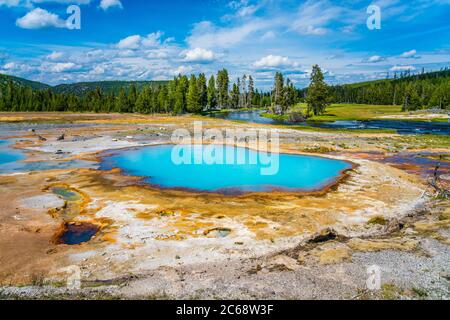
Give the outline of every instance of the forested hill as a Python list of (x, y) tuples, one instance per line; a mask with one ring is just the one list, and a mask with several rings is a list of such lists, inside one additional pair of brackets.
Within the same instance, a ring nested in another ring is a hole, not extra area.
[[(413, 110), (428, 107), (438, 107), (445, 108), (450, 106), (450, 70), (446, 69), (441, 71), (426, 73), (412, 75), (408, 73), (404, 73), (389, 79), (378, 80), (367, 82), (352, 84), (332, 86), (330, 89), (330, 97), (333, 103), (356, 103), (360, 104), (399, 105), (403, 105), (405, 110)], [(306, 94), (306, 89), (301, 92), (302, 95)]]
[(169, 81), (108, 81), (88, 82), (84, 82), (68, 84), (63, 84), (55, 86), (50, 86), (50, 85), (13, 76), (0, 74), (0, 90), (4, 90), (6, 87), (9, 81), (13, 82), (15, 85), (26, 88), (30, 88), (34, 90), (42, 90), (51, 89), (54, 93), (61, 94), (73, 94), (77, 96), (83, 96), (99, 88), (104, 94), (112, 93), (119, 94), (120, 90), (124, 89), (128, 92), (131, 86), (134, 85), (138, 92), (147, 86), (154, 87), (167, 84)]
[(13, 76), (6, 75), (0, 74), (0, 90), (4, 90), (10, 81), (14, 83), (14, 84), (18, 86), (30, 88), (34, 90), (42, 90), (51, 88), (52, 87), (48, 85), (43, 83), (32, 81), (25, 79)]
[(63, 84), (52, 87), (52, 91), (56, 93), (67, 94), (73, 94), (79, 96), (83, 96), (94, 90), (98, 88), (104, 93), (114, 93), (118, 94), (122, 88), (128, 92), (131, 86), (134, 85), (138, 92), (142, 90), (143, 88), (148, 86), (152, 87), (156, 87), (167, 84), (169, 81), (100, 81), (96, 82), (84, 82), (69, 84)]

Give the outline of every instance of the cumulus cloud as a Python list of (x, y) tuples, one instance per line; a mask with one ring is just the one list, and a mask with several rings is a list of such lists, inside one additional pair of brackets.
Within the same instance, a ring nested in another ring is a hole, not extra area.
[(172, 70), (172, 75), (176, 76), (180, 74), (185, 74), (190, 72), (194, 69), (190, 66), (186, 66), (182, 65)]
[(212, 62), (216, 59), (216, 55), (213, 51), (204, 49), (202, 48), (196, 48), (194, 49), (188, 50), (182, 53), (183, 56), (185, 61), (190, 62), (207, 63)]
[(15, 72), (13, 73), (20, 72), (27, 72), (31, 70), (31, 68), (29, 65), (21, 63), (13, 62), (9, 62), (5, 64), (0, 68), (3, 72)]
[(111, 8), (117, 8), (121, 9), (123, 8), (122, 4), (120, 0), (101, 0), (100, 7), (102, 9), (106, 11), (107, 10)]
[(143, 37), (139, 35), (133, 35), (125, 38), (119, 41), (115, 46), (119, 49), (132, 49), (132, 50), (141, 48), (142, 47), (156, 47), (160, 45), (161, 45), (161, 38), (163, 34), (163, 33), (159, 31), (157, 32), (151, 33), (145, 37)]
[(159, 31), (156, 32), (148, 34), (145, 38), (142, 39), (142, 45), (145, 47), (156, 47), (160, 45), (161, 45), (161, 37), (163, 36), (163, 32)]
[(47, 56), (46, 58), (50, 60), (57, 60), (62, 58), (64, 54), (63, 52), (57, 52), (55, 51), (48, 55)]
[(46, 10), (40, 8), (36, 8), (17, 20), (16, 25), (21, 28), (28, 29), (36, 29), (53, 27), (60, 28), (66, 28), (66, 23), (61, 19), (60, 19), (58, 15), (51, 13)]
[(294, 67), (298, 67), (300, 63), (291, 60), (287, 57), (280, 56), (274, 55), (269, 55), (265, 57), (264, 57), (257, 61), (253, 64), (255, 67), (264, 69), (265, 68), (279, 68)]
[(142, 37), (138, 35), (131, 35), (133, 36), (129, 36), (121, 40), (117, 43), (116, 47), (120, 49), (136, 49), (140, 47), (142, 39)]
[(365, 60), (363, 60), (363, 62), (372, 63), (376, 63), (381, 62), (385, 60), (386, 60), (386, 58), (378, 55), (373, 55), (375, 56), (372, 56)]
[(94, 66), (89, 73), (93, 75), (101, 75), (105, 73), (106, 68), (102, 65), (98, 65)]
[(421, 57), (417, 55), (417, 51), (413, 49), (414, 50), (407, 51), (401, 54), (400, 56), (401, 58), (412, 59), (416, 59)]
[(413, 66), (409, 66), (397, 65), (393, 67), (389, 70), (391, 71), (394, 72), (409, 71), (413, 71), (417, 69)]
[(55, 73), (59, 73), (76, 70), (80, 68), (81, 67), (72, 62), (67, 62), (65, 63), (53, 63), (43, 66), (43, 69), (46, 71), (54, 72)]

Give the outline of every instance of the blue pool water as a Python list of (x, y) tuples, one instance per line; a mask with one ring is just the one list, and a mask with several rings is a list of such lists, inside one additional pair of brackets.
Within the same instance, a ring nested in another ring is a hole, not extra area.
[(8, 141), (0, 140), (0, 170), (9, 166), (9, 165), (21, 160), (25, 158), (23, 155), (20, 151), (9, 148), (10, 142)]
[(20, 172), (51, 170), (72, 168), (95, 167), (93, 162), (81, 160), (61, 161), (26, 162), (22, 161), (26, 159), (26, 156), (24, 152), (20, 150), (14, 149), (11, 146), (15, 140), (0, 140), (0, 174), (6, 174)]
[[(137, 176), (144, 177), (146, 182), (163, 188), (192, 189), (210, 192), (235, 193), (248, 192), (259, 192), (276, 190), (297, 191), (310, 191), (322, 188), (332, 182), (339, 177), (342, 171), (352, 167), (348, 162), (320, 157), (283, 154), (271, 154), (253, 151), (248, 149), (223, 146), (218, 147), (224, 155), (222, 159), (234, 153), (234, 159), (237, 159), (238, 155), (245, 156), (245, 164), (231, 163), (227, 161), (223, 164), (208, 164), (214, 155), (205, 154), (203, 164), (177, 164), (173, 160), (172, 154), (174, 146), (170, 145), (161, 145), (120, 151), (115, 153), (105, 155), (101, 168), (107, 170), (117, 167), (123, 169), (125, 173)], [(191, 156), (185, 157), (194, 163), (195, 152), (191, 152)], [(257, 159), (252, 163), (247, 159)]]

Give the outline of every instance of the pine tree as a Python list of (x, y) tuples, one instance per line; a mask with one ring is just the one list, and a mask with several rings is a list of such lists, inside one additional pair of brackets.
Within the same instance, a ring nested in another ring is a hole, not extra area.
[(191, 77), (189, 81), (189, 87), (187, 97), (187, 111), (189, 112), (196, 113), (200, 111), (201, 111), (200, 96), (198, 88), (197, 80), (195, 76), (196, 75), (191, 75)]
[(215, 109), (217, 105), (216, 88), (215, 79), (213, 74), (208, 81), (207, 96), (208, 100), (207, 104), (209, 109)]
[(131, 84), (129, 92), (129, 112), (133, 112), (134, 107), (136, 102), (137, 96), (137, 90), (135, 85), (133, 84)]
[(228, 98), (229, 82), (228, 70), (224, 69), (218, 72), (217, 81), (217, 92), (218, 104), (220, 108), (223, 108), (227, 106), (229, 97)]
[(134, 107), (135, 112), (142, 113), (144, 114), (149, 113), (148, 94), (148, 90), (149, 90), (146, 86), (139, 94), (136, 100), (135, 105), (135, 109)]
[(324, 80), (324, 76), (319, 66), (314, 64), (311, 75), (311, 83), (307, 91), (307, 116), (311, 115), (311, 111), (314, 115), (319, 115), (324, 113), (328, 105), (329, 107), (328, 87)]
[(208, 95), (206, 81), (206, 77), (204, 73), (200, 73), (198, 79), (197, 78), (197, 83), (199, 94), (199, 101), (202, 109), (206, 109), (208, 102)]
[(284, 79), (282, 73), (278, 72), (276, 72), (275, 77), (275, 82), (273, 94), (274, 100), (275, 105), (281, 107), (284, 105)]
[(258, 102), (254, 103), (255, 93), (254, 82), (252, 76), (250, 75), (249, 77), (248, 92), (247, 106), (245, 107), (251, 107), (254, 105), (258, 105)]
[(420, 108), (421, 106), (421, 100), (419, 95), (417, 92), (416, 88), (413, 83), (409, 83), (406, 87), (404, 98), (403, 107), (402, 106), (403, 111), (407, 111), (416, 110)]
[(240, 107), (242, 108), (246, 108), (248, 105), (248, 100), (247, 102), (248, 97), (247, 90), (247, 76), (244, 74), (242, 78), (240, 89), (241, 93), (241, 98)]
[(231, 107), (234, 108), (238, 108), (239, 106), (240, 97), (240, 93), (239, 86), (235, 83), (234, 82), (231, 93), (230, 98)]
[(185, 112), (186, 110), (186, 96), (189, 85), (189, 81), (187, 77), (185, 76), (179, 76), (179, 78), (177, 82), (177, 86), (175, 94), (174, 109), (173, 113), (176, 114), (180, 114)]
[(128, 97), (124, 88), (121, 88), (118, 98), (116, 102), (116, 106), (115, 111), (117, 112), (124, 113), (129, 112), (130, 108), (130, 104), (128, 98)]

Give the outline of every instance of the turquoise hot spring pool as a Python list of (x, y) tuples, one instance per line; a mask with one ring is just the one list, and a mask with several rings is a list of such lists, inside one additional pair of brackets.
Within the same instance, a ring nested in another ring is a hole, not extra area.
[[(216, 153), (206, 152), (202, 146), (186, 146), (181, 149), (174, 149), (175, 145), (160, 145), (122, 150), (104, 154), (101, 169), (108, 170), (119, 167), (125, 174), (143, 177), (145, 182), (160, 188), (179, 189), (208, 192), (229, 193), (282, 191), (312, 191), (319, 190), (333, 183), (342, 175), (345, 170), (352, 168), (352, 164), (344, 161), (315, 156), (287, 154), (274, 154), (237, 147), (225, 146), (216, 147)], [(174, 161), (174, 155), (182, 156), (185, 161), (181, 163), (179, 159)], [(238, 164), (237, 159), (248, 159)], [(229, 161), (234, 157), (234, 161)], [(218, 159), (223, 159), (222, 163)], [(253, 158), (253, 162), (248, 160)]]

